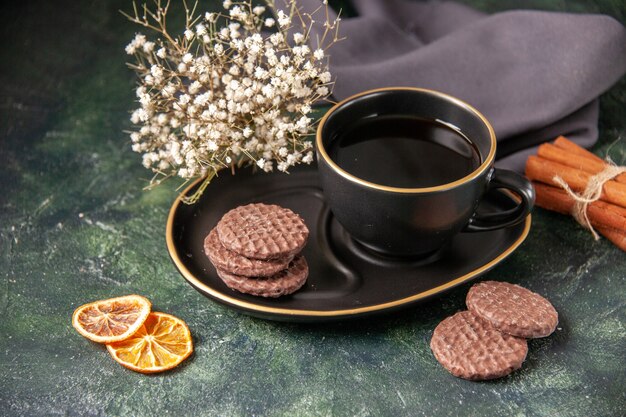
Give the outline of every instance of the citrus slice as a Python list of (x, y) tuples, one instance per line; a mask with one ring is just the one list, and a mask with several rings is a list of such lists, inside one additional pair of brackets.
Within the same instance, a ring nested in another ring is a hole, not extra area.
[(154, 373), (172, 369), (183, 361), (192, 353), (193, 349), (191, 334), (185, 322), (171, 315), (153, 311), (137, 332), (128, 339), (106, 345), (108, 350), (116, 362), (130, 369), (142, 373)]
[(120, 297), (96, 301), (79, 307), (73, 312), (72, 325), (80, 334), (93, 341), (100, 343), (108, 343), (120, 341), (129, 337), (138, 330), (147, 318), (151, 309), (151, 302), (144, 297), (137, 295), (129, 295)]

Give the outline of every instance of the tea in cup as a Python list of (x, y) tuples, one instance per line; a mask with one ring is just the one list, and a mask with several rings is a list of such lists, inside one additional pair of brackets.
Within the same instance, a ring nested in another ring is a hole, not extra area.
[[(326, 201), (337, 220), (355, 240), (371, 250), (393, 256), (423, 257), (438, 251), (458, 233), (487, 231), (510, 226), (523, 221), (533, 208), (535, 195), (532, 185), (525, 177), (512, 171), (494, 168), (496, 138), (493, 129), (485, 117), (469, 104), (444, 93), (420, 88), (398, 87), (372, 90), (355, 95), (333, 106), (321, 120), (317, 130), (316, 145), (319, 172)], [(521, 198), (516, 208), (500, 213), (476, 214), (477, 207), (487, 191), (494, 188), (508, 189)]]

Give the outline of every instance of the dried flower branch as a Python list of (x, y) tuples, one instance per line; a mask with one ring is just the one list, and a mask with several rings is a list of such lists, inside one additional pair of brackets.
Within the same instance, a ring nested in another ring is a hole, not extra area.
[[(143, 154), (143, 165), (156, 173), (149, 186), (159, 185), (165, 178), (176, 176), (189, 180), (200, 177), (206, 178), (197, 192), (185, 201), (191, 204), (197, 200), (211, 180), (222, 169), (254, 164), (265, 172), (276, 170), (284, 172), (298, 163), (311, 163), (313, 159), (312, 142), (306, 138), (313, 133), (316, 122), (310, 116), (312, 104), (329, 96), (332, 84), (325, 50), (338, 40), (338, 19), (331, 21), (327, 11), (323, 34), (315, 40), (316, 50), (309, 47), (313, 18), (311, 14), (302, 13), (294, 0), (284, 0), (287, 11), (276, 9), (272, 0), (266, 0), (266, 6), (252, 6), (251, 1), (223, 1), (224, 12), (196, 15), (197, 1), (190, 9), (185, 2), (185, 31), (177, 37), (168, 32), (166, 19), (170, 3), (156, 0), (156, 10), (151, 10), (144, 4), (140, 9), (133, 3), (134, 15), (124, 15), (133, 22), (157, 33), (159, 38), (152, 42), (139, 32), (126, 47), (126, 52), (135, 57), (136, 62), (128, 65), (138, 74), (139, 82), (136, 93), (140, 106), (132, 113), (131, 120), (139, 129), (130, 133), (133, 150)], [(275, 30), (270, 34), (263, 34), (264, 30)]]

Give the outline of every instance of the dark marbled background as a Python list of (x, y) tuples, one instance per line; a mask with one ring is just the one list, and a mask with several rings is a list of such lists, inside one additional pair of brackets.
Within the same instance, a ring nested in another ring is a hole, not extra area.
[[(129, 111), (134, 105), (134, 76), (125, 66), (124, 47), (137, 29), (117, 12), (131, 9), (130, 1), (42, 1), (4, 2), (0, 9), (2, 40), (0, 55), (0, 416), (78, 415), (259, 415), (280, 416), (354, 415), (433, 416), (460, 415), (618, 416), (626, 413), (626, 328), (626, 255), (603, 240), (597, 243), (569, 218), (537, 209), (530, 235), (523, 246), (484, 278), (516, 282), (548, 297), (560, 313), (560, 326), (553, 336), (530, 342), (529, 355), (521, 371), (494, 382), (475, 383), (454, 378), (438, 365), (427, 346), (433, 329), (442, 319), (463, 308), (467, 284), (438, 299), (394, 315), (364, 321), (317, 325), (283, 324), (251, 318), (206, 299), (184, 281), (170, 261), (165, 247), (164, 230), (169, 207), (176, 195), (174, 183), (149, 192), (141, 191), (149, 177), (123, 130), (130, 128)], [(81, 337), (71, 327), (71, 314), (77, 306), (93, 300), (137, 292), (151, 299), (155, 310), (165, 311), (185, 319), (194, 335), (195, 355), (174, 371), (152, 376), (137, 375), (113, 362), (104, 348)], [(626, 164), (626, 81), (622, 81), (602, 97), (601, 139), (594, 151)], [(465, 2), (489, 12), (521, 7), (580, 12), (602, 12), (626, 22), (626, 6), (622, 0), (574, 1), (547, 0), (519, 1), (478, 0)]]

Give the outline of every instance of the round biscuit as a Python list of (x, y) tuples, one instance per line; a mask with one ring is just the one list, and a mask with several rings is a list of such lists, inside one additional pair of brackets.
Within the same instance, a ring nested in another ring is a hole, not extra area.
[(250, 259), (236, 253), (225, 248), (221, 243), (215, 229), (212, 229), (204, 241), (204, 247), (205, 253), (215, 267), (224, 271), (237, 275), (251, 277), (266, 277), (271, 276), (287, 268), (293, 257), (289, 257), (280, 259), (266, 260)]
[(467, 308), (488, 321), (500, 331), (514, 336), (528, 338), (537, 338), (549, 336), (556, 328), (558, 323), (558, 313), (549, 301), (540, 295), (518, 285), (505, 282), (487, 281), (475, 284), (471, 287), (466, 298)]
[(220, 269), (216, 269), (219, 276), (229, 288), (240, 292), (257, 296), (268, 297), (274, 298), (293, 293), (303, 286), (308, 276), (308, 266), (304, 256), (296, 256), (290, 264), (288, 268), (270, 277), (245, 277), (229, 273)]
[(477, 315), (470, 311), (462, 311), (444, 320), (435, 328), (430, 344), (433, 354), (440, 364), (454, 376), (470, 380), (488, 380), (505, 376), (520, 368), (527, 355), (528, 349), (527, 340), (506, 334), (500, 332), (487, 321), (483, 320)]
[(272, 259), (285, 258), (299, 253), (305, 245), (309, 234), (309, 230), (301, 217), (289, 209), (274, 205), (256, 203), (238, 207), (226, 213), (218, 223), (216, 227), (217, 233), (222, 244), (226, 248), (248, 258), (267, 260)]

